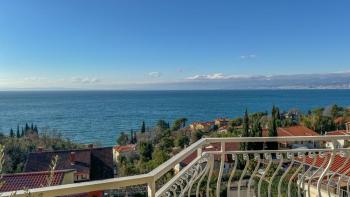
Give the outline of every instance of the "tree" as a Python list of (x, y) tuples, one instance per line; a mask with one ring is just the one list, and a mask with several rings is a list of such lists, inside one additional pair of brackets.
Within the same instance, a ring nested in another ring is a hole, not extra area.
[(159, 143), (159, 147), (163, 150), (167, 151), (171, 151), (171, 150), (174, 146), (174, 141), (173, 139), (168, 137), (164, 137), (163, 139), (162, 137)]
[(178, 135), (175, 140), (176, 147), (177, 146), (183, 148), (188, 145), (189, 145), (190, 140), (189, 139), (186, 135)]
[(117, 138), (117, 143), (120, 145), (124, 145), (128, 144), (129, 140), (128, 137), (128, 135), (123, 132), (121, 132), (121, 133), (118, 139)]
[(152, 161), (153, 167), (157, 167), (158, 166), (165, 162), (165, 161), (169, 159), (169, 157), (164, 150), (160, 149), (161, 148), (156, 148), (152, 154)]
[(33, 131), (34, 133), (38, 134), (38, 130), (37, 125), (35, 125)]
[[(259, 120), (255, 120), (252, 127), (252, 137), (262, 137), (262, 129), (261, 124)], [(252, 143), (251, 150), (262, 150), (263, 148), (263, 143), (259, 142), (255, 142), (257, 143)]]
[[(246, 109), (243, 120), (243, 130), (241, 138), (242, 137), (250, 137), (249, 126), (249, 118), (247, 109)], [(247, 150), (249, 148), (247, 143), (241, 143), (240, 145), (240, 149), (243, 150)]]
[(25, 136), (25, 132), (23, 127), (22, 126), (21, 137), (24, 137)]
[(186, 126), (187, 118), (182, 118), (175, 120), (172, 126), (172, 130), (175, 131), (185, 127)]
[(131, 144), (135, 144), (136, 142), (134, 140), (134, 132), (131, 128), (130, 135), (130, 142)]
[(152, 159), (153, 149), (154, 149), (152, 144), (149, 142), (141, 142), (139, 146), (140, 146), (139, 149), (141, 157), (141, 161), (142, 160), (146, 162)]
[(14, 138), (15, 135), (13, 129), (11, 127), (10, 132), (10, 137), (13, 138)]
[(233, 128), (234, 127), (242, 125), (243, 121), (242, 117), (238, 117), (234, 119), (233, 119), (230, 124)]
[(161, 130), (162, 131), (168, 129), (169, 129), (169, 123), (164, 120), (159, 120), (157, 123), (157, 128)]
[(145, 122), (144, 120), (142, 123), (141, 129), (141, 133), (145, 133), (146, 129)]
[[(278, 110), (273, 105), (271, 119), (269, 126), (269, 131), (268, 133), (269, 137), (276, 137), (278, 136), (277, 129), (277, 116)], [(267, 145), (268, 149), (271, 150), (277, 150), (278, 148), (278, 143), (276, 142), (268, 142)]]
[(182, 126), (182, 128), (186, 127), (186, 124), (188, 120), (187, 118), (181, 118)]
[(203, 133), (201, 130), (199, 130), (191, 132), (191, 143), (193, 143), (197, 141), (202, 138), (204, 134)]
[(25, 125), (25, 126), (24, 132), (25, 136), (30, 129), (29, 125), (28, 124), (27, 122)]
[(19, 138), (21, 137), (19, 126), (18, 124), (17, 126), (16, 137)]

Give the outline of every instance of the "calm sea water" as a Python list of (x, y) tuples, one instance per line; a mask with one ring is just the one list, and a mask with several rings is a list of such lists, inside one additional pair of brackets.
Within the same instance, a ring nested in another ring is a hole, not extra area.
[(350, 90), (230, 90), (224, 91), (71, 91), (17, 92), (0, 92), (0, 129), (7, 134), (11, 128), (16, 128), (17, 124), (34, 123), (41, 128), (47, 127), (58, 130), (66, 137), (78, 142), (87, 143), (99, 142), (104, 145), (114, 145), (116, 138), (121, 131), (128, 131), (132, 128), (139, 128), (143, 119), (149, 127), (160, 119), (171, 121), (177, 118), (186, 117), (191, 121), (204, 121), (211, 120), (217, 117), (234, 117), (242, 115), (246, 108), (250, 111), (269, 111), (274, 104), (285, 110), (295, 108), (305, 111), (311, 108), (336, 104), (350, 107)]

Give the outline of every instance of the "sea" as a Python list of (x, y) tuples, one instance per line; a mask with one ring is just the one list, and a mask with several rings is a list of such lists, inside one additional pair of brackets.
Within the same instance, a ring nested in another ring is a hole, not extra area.
[(39, 130), (47, 130), (60, 133), (65, 137), (73, 141), (81, 143), (94, 143), (106, 146), (115, 145), (117, 136), (122, 132), (129, 133), (131, 129), (139, 131), (143, 120), (148, 128), (154, 126), (159, 118), (171, 122), (175, 119), (185, 117), (189, 122), (200, 121), (209, 121), (219, 117), (233, 118), (242, 115), (246, 109), (250, 112), (270, 111), (273, 105), (278, 106), (281, 110), (298, 109), (304, 112), (317, 107), (325, 107), (335, 104), (346, 107), (350, 107), (350, 90), (210, 90), (206, 91), (0, 91), (0, 131), (7, 135), (12, 127), (15, 131), (18, 124), (22, 127), (26, 123), (38, 125)]

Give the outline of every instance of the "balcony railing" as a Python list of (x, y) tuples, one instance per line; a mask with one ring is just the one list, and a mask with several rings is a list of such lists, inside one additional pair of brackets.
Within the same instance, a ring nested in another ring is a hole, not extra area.
[[(140, 175), (63, 185), (33, 189), (26, 191), (16, 191), (16, 196), (27, 196), (28, 192), (33, 196), (49, 197), (71, 195), (96, 191), (105, 191), (142, 185), (147, 185), (147, 193), (149, 197), (160, 196), (254, 196), (260, 197), (265, 196), (350, 196), (350, 177), (346, 174), (350, 174), (350, 148), (338, 148), (338, 140), (350, 140), (350, 136), (326, 136), (308, 137), (304, 137), (246, 138), (203, 138), (182, 151), (149, 173)], [(244, 143), (280, 143), (280, 148), (273, 150), (250, 150), (242, 151), (238, 149)], [(197, 154), (190, 163), (179, 169), (179, 163), (195, 153)], [(178, 169), (170, 179), (166, 179), (165, 175), (173, 170)], [(331, 148), (325, 148), (324, 142), (332, 143)], [(231, 144), (235, 144), (236, 149), (226, 148)], [(7, 192), (1, 196), (11, 196), (12, 192)], [(296, 144), (301, 147), (293, 149), (291, 146)], [(339, 160), (343, 162), (339, 164), (335, 163)], [(219, 146), (212, 148), (214, 144)]]

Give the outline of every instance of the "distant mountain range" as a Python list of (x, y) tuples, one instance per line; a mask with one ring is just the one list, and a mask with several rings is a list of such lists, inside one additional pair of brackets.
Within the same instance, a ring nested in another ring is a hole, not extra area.
[(206, 75), (190, 77), (183, 81), (179, 82), (163, 83), (158, 83), (141, 85), (137, 85), (131, 88), (134, 89), (173, 89), (221, 89), (350, 89), (350, 72), (344, 72), (340, 73), (312, 74), (277, 75), (269, 76), (225, 76), (221, 74)]

